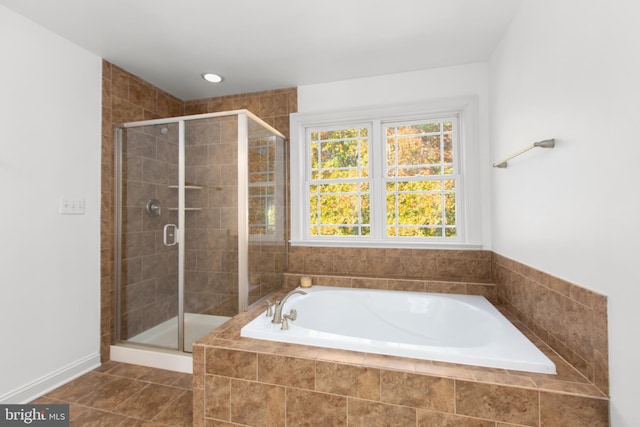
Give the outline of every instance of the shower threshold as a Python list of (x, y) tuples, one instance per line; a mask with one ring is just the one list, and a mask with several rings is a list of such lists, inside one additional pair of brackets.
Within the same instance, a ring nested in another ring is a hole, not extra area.
[(189, 313), (185, 313), (185, 341), (184, 352), (176, 351), (177, 323), (177, 317), (170, 319), (119, 344), (111, 346), (111, 360), (128, 363), (188, 373), (192, 373), (192, 359), (191, 355), (193, 342), (202, 337), (231, 318), (232, 317)]
[[(189, 313), (185, 313), (184, 320), (185, 318), (184, 331), (185, 331), (184, 348), (185, 352), (192, 352), (192, 346), (193, 342), (202, 337), (214, 329), (227, 321), (231, 317)], [(176, 348), (177, 332), (178, 324), (176, 316), (143, 332), (126, 341), (129, 343), (149, 345), (166, 348)]]

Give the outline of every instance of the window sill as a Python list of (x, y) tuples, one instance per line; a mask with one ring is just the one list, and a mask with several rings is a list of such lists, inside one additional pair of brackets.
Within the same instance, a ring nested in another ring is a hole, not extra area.
[(324, 240), (320, 241), (290, 240), (289, 242), (291, 246), (322, 247), (341, 247), (364, 248), (384, 248), (407, 249), (428, 249), (451, 250), (482, 250), (484, 245), (459, 242), (428, 242), (424, 243), (416, 242), (382, 242), (378, 241), (366, 242)]

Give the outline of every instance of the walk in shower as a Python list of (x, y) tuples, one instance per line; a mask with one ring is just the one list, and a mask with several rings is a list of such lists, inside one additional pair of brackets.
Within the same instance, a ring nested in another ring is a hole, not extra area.
[(115, 260), (116, 298), (115, 328), (116, 343), (189, 353), (194, 341), (282, 285), (282, 274), (287, 265), (286, 218), (286, 186), (285, 144), (283, 135), (247, 110), (234, 111), (123, 124), (116, 129), (116, 252)]

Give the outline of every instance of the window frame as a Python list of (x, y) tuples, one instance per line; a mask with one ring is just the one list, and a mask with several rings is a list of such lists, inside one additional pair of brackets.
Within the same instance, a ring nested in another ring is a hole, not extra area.
[[(292, 114), (290, 121), (291, 134), (290, 149), (291, 203), (291, 245), (296, 246), (323, 246), (346, 247), (476, 249), (481, 248), (481, 211), (479, 193), (480, 189), (477, 120), (477, 97), (464, 97), (452, 99), (422, 102), (417, 104), (384, 106), (374, 108)], [(457, 118), (458, 133), (457, 150), (454, 154), (454, 160), (457, 164), (456, 220), (457, 234), (455, 238), (437, 237), (388, 238), (385, 231), (385, 202), (384, 192), (386, 155), (385, 150), (385, 136), (381, 135), (384, 124), (406, 121), (434, 119), (453, 116)], [(360, 126), (370, 122), (369, 161), (372, 180), (383, 185), (371, 188), (371, 237), (335, 236), (312, 236), (309, 232), (309, 188), (307, 184), (310, 174), (307, 164), (308, 154), (307, 133), (311, 128)], [(374, 154), (373, 139), (381, 141), (382, 152)]]

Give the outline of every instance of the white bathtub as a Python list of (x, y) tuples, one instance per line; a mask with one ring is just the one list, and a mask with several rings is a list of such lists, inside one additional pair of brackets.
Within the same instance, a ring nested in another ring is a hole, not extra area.
[(297, 311), (297, 320), (289, 322), (289, 330), (284, 331), (263, 313), (241, 329), (241, 336), (267, 340), (414, 358), (470, 365), (552, 374), (556, 373), (555, 364), (534, 345), (487, 300), (482, 296), (391, 291), (315, 286), (305, 290), (308, 295), (294, 294), (286, 302), (282, 314), (288, 313), (294, 307)]

